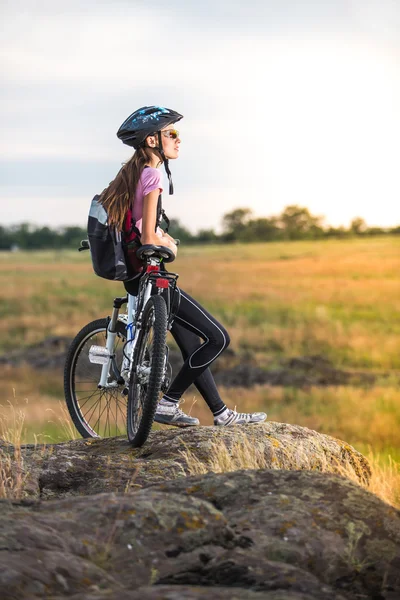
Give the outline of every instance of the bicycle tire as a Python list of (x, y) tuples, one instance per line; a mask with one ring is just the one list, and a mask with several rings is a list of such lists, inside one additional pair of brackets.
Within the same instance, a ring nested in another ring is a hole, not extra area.
[[(165, 374), (166, 340), (168, 320), (166, 303), (162, 297), (157, 295), (150, 297), (143, 311), (142, 325), (138, 335), (137, 345), (135, 350), (128, 395), (127, 426), (128, 439), (133, 447), (139, 447), (144, 444), (151, 430)], [(142, 379), (139, 371), (141, 367), (147, 371), (147, 380)], [(151, 349), (146, 351), (148, 340)], [(149, 335), (153, 330), (153, 336)]]
[[(115, 374), (115, 388), (98, 389), (102, 365), (90, 363), (88, 355), (90, 345), (106, 345), (108, 319), (104, 318), (89, 322), (76, 336), (72, 342), (67, 354), (64, 371), (64, 389), (66, 404), (73, 423), (81, 436), (85, 438), (91, 438), (111, 437), (117, 435), (126, 435), (126, 397), (122, 393), (126, 385), (118, 382)], [(117, 335), (115, 347), (115, 363), (117, 370), (121, 366), (123, 355), (123, 347), (126, 340), (126, 332), (125, 325), (117, 321)]]

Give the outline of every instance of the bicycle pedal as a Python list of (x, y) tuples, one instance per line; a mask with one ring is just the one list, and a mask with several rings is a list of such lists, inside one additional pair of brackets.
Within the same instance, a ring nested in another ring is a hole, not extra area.
[(111, 357), (111, 355), (108, 349), (102, 346), (92, 345), (89, 350), (89, 361), (93, 364), (106, 364)]

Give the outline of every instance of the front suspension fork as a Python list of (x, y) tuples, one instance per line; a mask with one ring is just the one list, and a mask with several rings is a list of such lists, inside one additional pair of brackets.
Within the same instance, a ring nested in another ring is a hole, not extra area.
[(102, 367), (99, 385), (100, 388), (103, 388), (107, 386), (109, 376), (111, 361), (114, 358), (115, 340), (117, 334), (116, 327), (119, 311), (120, 306), (117, 306), (114, 304), (112, 315), (107, 329), (106, 350), (107, 348), (108, 359)]

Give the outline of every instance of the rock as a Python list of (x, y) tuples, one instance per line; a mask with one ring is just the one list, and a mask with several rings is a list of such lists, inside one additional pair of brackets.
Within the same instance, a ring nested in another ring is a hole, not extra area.
[(186, 564), (190, 570), (198, 560), (198, 549), (209, 546), (221, 549), (241, 546), (241, 537), (235, 537), (222, 514), (209, 503), (195, 498), (162, 493), (142, 491), (134, 495), (101, 494), (90, 498), (84, 497), (20, 506), (0, 503), (0, 544), (1, 552), (0, 585), (3, 599), (45, 597), (54, 594), (72, 594), (90, 590), (96, 586), (100, 589), (133, 589), (153, 583), (160, 578), (174, 573), (178, 567)]
[(2, 600), (48, 599), (111, 600), (180, 600), (202, 598), (257, 600), (342, 600), (356, 598), (394, 600), (400, 593), (400, 513), (348, 480), (331, 474), (304, 471), (254, 470), (182, 478), (126, 494), (105, 493), (86, 497), (71, 497), (61, 500), (20, 502), (0, 501), (0, 591)]
[[(254, 426), (240, 426), (228, 428), (200, 427), (185, 429), (168, 428), (161, 431), (153, 431), (145, 445), (139, 449), (133, 449), (125, 438), (118, 438), (77, 440), (65, 443), (46, 446), (22, 445), (20, 462), (14, 460), (11, 446), (4, 446), (0, 451), (15, 461), (15, 471), (21, 473), (25, 485), (19, 497), (51, 499), (77, 495), (87, 495), (110, 491), (126, 491), (169, 480), (179, 479), (195, 472), (234, 470), (245, 468), (325, 470), (341, 473), (351, 471), (352, 476), (362, 482), (369, 481), (370, 470), (367, 460), (351, 446), (341, 441), (303, 427), (272, 422)], [(224, 459), (218, 469), (218, 460), (220, 456)], [(244, 463), (248, 457), (251, 463)]]
[[(174, 586), (159, 585), (151, 587), (143, 587), (134, 592), (128, 592), (124, 591), (123, 600), (211, 600), (250, 600), (313, 600), (315, 597), (305, 594), (299, 594), (295, 592), (281, 591), (264, 592), (259, 593), (239, 588), (219, 587), (213, 587), (210, 591), (210, 587), (192, 586)], [(121, 596), (120, 592), (110, 594), (107, 592), (103, 593), (99, 593), (84, 595), (81, 594), (71, 597), (71, 600), (121, 600)], [(61, 597), (53, 597), (54, 600)], [(341, 597), (336, 596), (337, 600)]]
[[(230, 584), (253, 589), (271, 589), (273, 578), (266, 577), (268, 561), (294, 567), (302, 573), (307, 572), (350, 598), (400, 598), (400, 512), (384, 503), (372, 494), (338, 476), (313, 472), (270, 471), (244, 471), (221, 475), (214, 474), (166, 483), (150, 488), (166, 492), (172, 489), (179, 494), (185, 493), (210, 502), (222, 512), (236, 535), (249, 539), (249, 546), (245, 551), (236, 549), (221, 556), (211, 557), (195, 574), (184, 571), (162, 579), (163, 583), (223, 585), (223, 571), (227, 571)], [(296, 591), (314, 593), (312, 583), (296, 572), (284, 574), (281, 569), (278, 589), (282, 588), (282, 580), (296, 580)], [(327, 598), (325, 591), (320, 597)]]

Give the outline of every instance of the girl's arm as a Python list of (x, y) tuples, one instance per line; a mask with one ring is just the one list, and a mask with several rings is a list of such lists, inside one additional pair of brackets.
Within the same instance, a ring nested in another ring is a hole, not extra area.
[(163, 234), (162, 236), (157, 235), (155, 230), (157, 218), (157, 209), (159, 193), (158, 189), (151, 192), (144, 197), (143, 204), (142, 227), (142, 231), (141, 240), (142, 244), (162, 245), (171, 249), (176, 256), (177, 252), (177, 248), (175, 244), (169, 236)]

